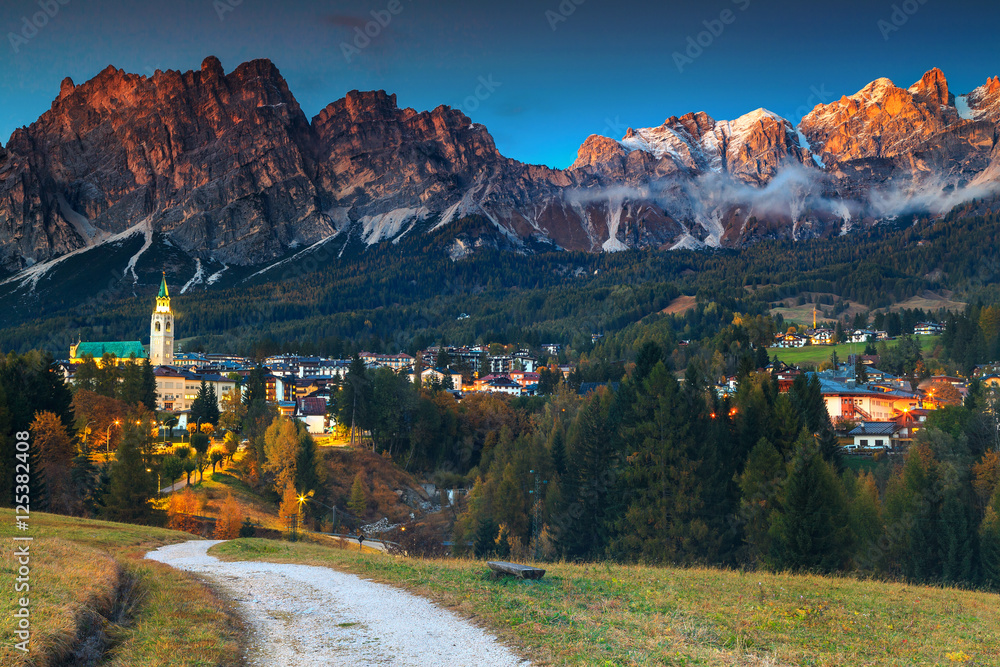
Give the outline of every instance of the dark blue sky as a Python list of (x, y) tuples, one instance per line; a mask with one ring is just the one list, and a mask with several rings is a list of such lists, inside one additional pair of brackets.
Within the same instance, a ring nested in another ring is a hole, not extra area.
[[(810, 3), (773, 0), (707, 0), (699, 3), (572, 0), (457, 2), (449, 0), (292, 1), (248, 0), (174, 0), (168, 2), (123, 2), (119, 0), (4, 0), (0, 9), (3, 43), (0, 47), (0, 137), (5, 144), (13, 128), (30, 123), (49, 107), (65, 75), (82, 83), (109, 64), (135, 72), (198, 68), (205, 55), (218, 55), (228, 73), (244, 60), (267, 57), (277, 64), (308, 117), (352, 89), (383, 89), (397, 94), (400, 105), (423, 110), (443, 104), (464, 108), (475, 121), (487, 125), (503, 154), (525, 161), (565, 168), (592, 132), (620, 137), (627, 127), (657, 126), (667, 117), (701, 109), (718, 119), (728, 119), (762, 106), (795, 121), (816, 103), (852, 93), (881, 75), (907, 87), (934, 65), (944, 70), (954, 93), (966, 93), (1000, 71), (1000, 40), (997, 36), (1000, 3), (957, 0), (880, 0)], [(373, 20), (372, 10), (392, 18), (365, 47), (345, 58), (343, 44), (352, 44), (355, 28)], [(702, 52), (679, 67), (676, 59), (701, 32)], [(23, 26), (47, 4), (53, 17), (38, 14), (36, 35)], [(480, 77), (493, 82), (489, 89), (480, 84)]]

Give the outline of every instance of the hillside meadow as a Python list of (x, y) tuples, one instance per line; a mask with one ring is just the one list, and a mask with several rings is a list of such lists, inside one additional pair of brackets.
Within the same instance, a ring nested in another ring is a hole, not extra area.
[(0, 578), (12, 587), (16, 568), (13, 556), (13, 535), (31, 535), (31, 651), (28, 657), (13, 649), (15, 595), (0, 595), (0, 634), (4, 639), (0, 655), (1, 667), (91, 664), (88, 660), (100, 659), (102, 667), (157, 667), (171, 665), (240, 666), (241, 626), (226, 604), (194, 577), (164, 565), (142, 559), (146, 552), (163, 545), (196, 538), (189, 534), (170, 530), (32, 512), (29, 533), (15, 532), (13, 510), (0, 508), (0, 540), (3, 544), (0, 562)]
[[(781, 348), (773, 347), (768, 349), (769, 356), (791, 365), (812, 364), (817, 366), (830, 359), (832, 353), (836, 351), (838, 358), (845, 362), (850, 354), (863, 354), (866, 344), (858, 343), (845, 343), (836, 345), (812, 345), (799, 348)], [(925, 357), (929, 356), (940, 340), (940, 336), (916, 336), (915, 338), (920, 342), (921, 350)], [(889, 346), (894, 346), (897, 341), (889, 341)]]
[(242, 539), (216, 546), (209, 552), (223, 559), (302, 563), (336, 568), (412, 591), (485, 625), (539, 665), (820, 665), (831, 666), (888, 665), (1000, 665), (1000, 596), (987, 593), (842, 578), (694, 568), (682, 569), (613, 564), (538, 564), (548, 571), (541, 581), (492, 580), (485, 563), (467, 560), (424, 560), (354, 552), (311, 544)]

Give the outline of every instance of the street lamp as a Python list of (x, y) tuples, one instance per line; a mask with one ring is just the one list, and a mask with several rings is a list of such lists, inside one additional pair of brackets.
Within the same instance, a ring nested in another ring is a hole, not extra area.
[(87, 444), (87, 435), (91, 432), (90, 425), (93, 424), (93, 420), (88, 420), (84, 426), (83, 433), (83, 448), (86, 452)]
[(106, 437), (106, 460), (110, 455), (110, 430), (111, 426), (120, 426), (120, 420), (115, 420), (114, 422), (110, 423), (107, 428)]
[(317, 500), (312, 497), (313, 491), (305, 495), (300, 494), (297, 498), (300, 508), (302, 504), (310, 500), (321, 506), (331, 510), (332, 516), (331, 530), (333, 530), (336, 523), (337, 515), (337, 510), (335, 506), (330, 506)]
[[(157, 470), (157, 496), (161, 495), (160, 494), (161, 475), (159, 470)], [(146, 472), (148, 473), (152, 473), (152, 472), (151, 468), (146, 468)]]

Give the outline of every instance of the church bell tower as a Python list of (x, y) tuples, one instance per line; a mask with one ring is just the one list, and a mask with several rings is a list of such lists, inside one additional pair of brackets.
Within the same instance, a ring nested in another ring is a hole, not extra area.
[(156, 301), (156, 306), (151, 319), (150, 347), (149, 356), (151, 365), (155, 367), (161, 365), (172, 366), (174, 359), (174, 340), (173, 317), (170, 307), (170, 301), (164, 272), (159, 292)]

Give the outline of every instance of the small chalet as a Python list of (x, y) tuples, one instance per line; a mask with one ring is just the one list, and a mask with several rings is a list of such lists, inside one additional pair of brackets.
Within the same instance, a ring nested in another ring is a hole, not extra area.
[(872, 422), (866, 421), (861, 423), (849, 432), (848, 436), (853, 438), (853, 444), (847, 445), (847, 449), (875, 449), (886, 450), (894, 448), (898, 441), (898, 435), (900, 431), (900, 426), (896, 421), (878, 422)]

